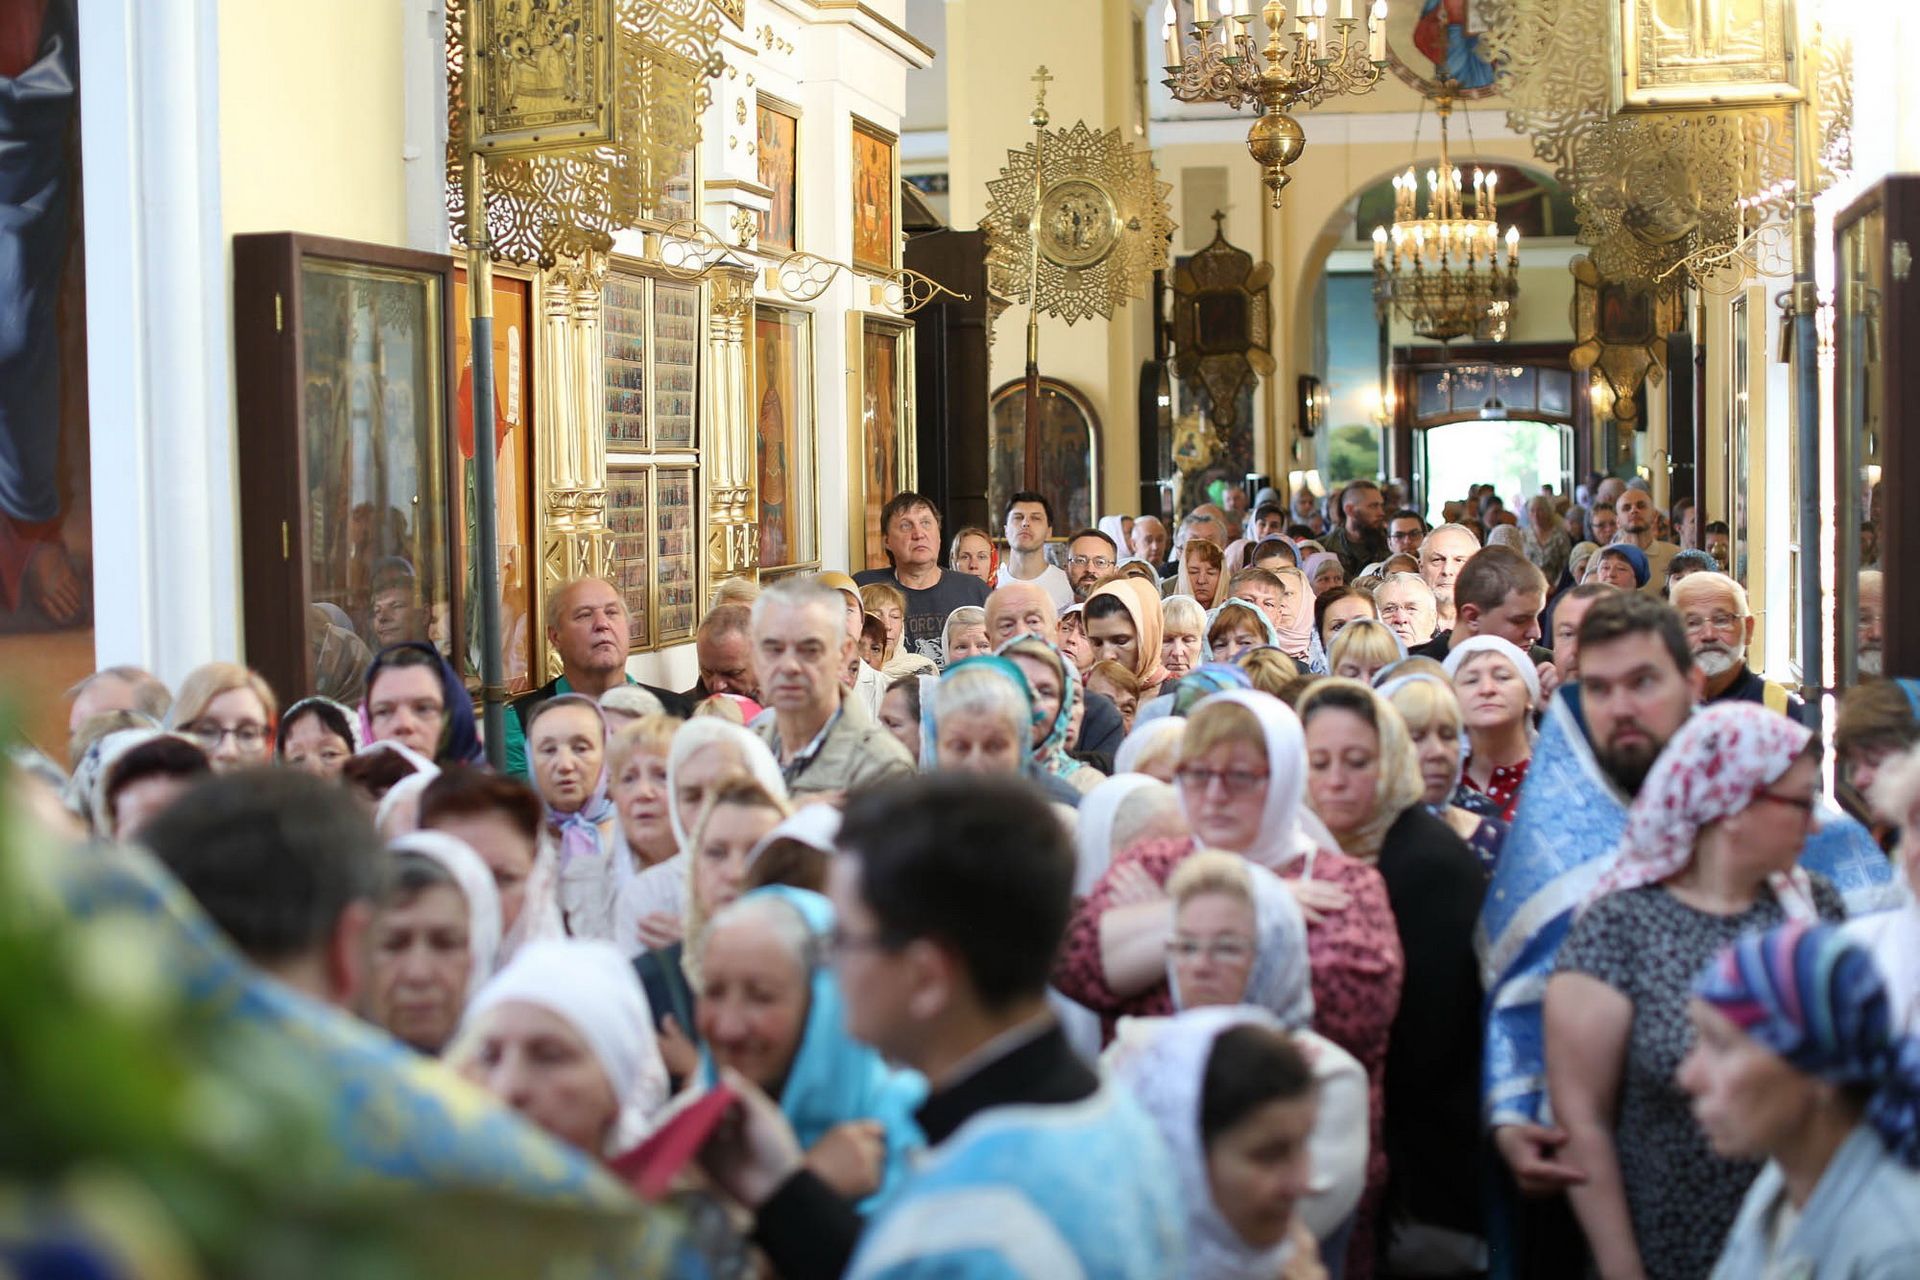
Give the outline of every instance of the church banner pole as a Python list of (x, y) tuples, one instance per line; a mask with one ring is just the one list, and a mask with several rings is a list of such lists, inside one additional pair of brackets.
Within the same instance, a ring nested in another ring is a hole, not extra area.
[(1034, 189), (1029, 229), (1029, 309), (1025, 379), (1024, 464), (1024, 489), (1039, 492), (1041, 449), (1039, 418), (1039, 316), (1038, 275), (1041, 198), (1044, 168), (1045, 129), (1050, 119), (1044, 105), (1046, 83), (1052, 78), (1043, 64), (1034, 77), (1037, 86), (1035, 106), (1031, 118), (1035, 131)]
[[(505, 682), (501, 640), (500, 596), (497, 551), (497, 461), (495, 451), (492, 286), (492, 267), (485, 212), (484, 161), (477, 148), (467, 149), (463, 179), (467, 218), (467, 285), (470, 337), (472, 438), (474, 442), (476, 526), (474, 553), (477, 561), (479, 626), (482, 729), (487, 760), (494, 769), (505, 768)], [(452, 641), (457, 654), (460, 637)], [(474, 23), (471, 5), (467, 22)]]

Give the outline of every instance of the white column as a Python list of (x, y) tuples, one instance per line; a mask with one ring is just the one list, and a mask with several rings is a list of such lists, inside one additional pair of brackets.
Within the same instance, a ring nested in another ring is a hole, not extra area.
[(80, 7), (90, 412), (96, 650), (99, 663), (139, 662), (173, 683), (198, 663), (240, 653), (233, 426), (231, 417), (229, 267), (221, 221), (218, 149), (218, 0), (91, 0)]

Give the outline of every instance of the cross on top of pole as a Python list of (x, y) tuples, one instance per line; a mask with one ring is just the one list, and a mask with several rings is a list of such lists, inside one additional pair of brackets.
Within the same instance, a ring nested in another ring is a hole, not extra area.
[(1035, 128), (1045, 128), (1051, 118), (1045, 107), (1046, 87), (1054, 78), (1043, 63), (1038, 68), (1032, 79), (1036, 85), (1035, 103), (1030, 122)]

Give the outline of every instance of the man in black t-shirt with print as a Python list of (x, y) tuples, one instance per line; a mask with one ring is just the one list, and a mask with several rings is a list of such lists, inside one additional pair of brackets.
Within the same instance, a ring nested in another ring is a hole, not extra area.
[(942, 630), (950, 612), (962, 606), (984, 606), (991, 588), (980, 578), (941, 569), (937, 559), (942, 542), (940, 516), (930, 499), (910, 490), (895, 495), (882, 509), (881, 524), (891, 569), (867, 569), (853, 576), (860, 586), (883, 582), (898, 588), (908, 602), (903, 643), (912, 651), (942, 664)]

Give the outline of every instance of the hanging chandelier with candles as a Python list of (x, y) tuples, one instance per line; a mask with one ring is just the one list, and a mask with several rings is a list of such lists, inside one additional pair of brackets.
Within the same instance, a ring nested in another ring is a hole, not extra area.
[(1439, 165), (1427, 171), (1427, 206), (1423, 215), (1418, 208), (1419, 184), (1414, 167), (1394, 178), (1395, 212), (1392, 227), (1379, 226), (1373, 231), (1374, 295), (1377, 316), (1383, 322), (1395, 315), (1409, 322), (1416, 335), (1444, 343), (1469, 334), (1491, 342), (1505, 338), (1513, 301), (1518, 291), (1519, 230), (1509, 225), (1502, 244), (1497, 222), (1496, 171), (1473, 170), (1470, 201), (1460, 170), (1452, 165), (1448, 145), (1448, 122), (1454, 101), (1453, 82), (1444, 80), (1435, 101), (1440, 125)]
[(1258, 10), (1269, 32), (1263, 49), (1257, 49), (1250, 27), (1255, 19), (1252, 0), (1193, 0), (1194, 19), (1184, 48), (1177, 28), (1177, 3), (1170, 4), (1164, 31), (1167, 85), (1178, 102), (1219, 102), (1236, 111), (1246, 102), (1253, 102), (1257, 116), (1248, 133), (1248, 150), (1262, 168), (1272, 208), (1279, 209), (1282, 189), (1292, 178), (1287, 171), (1306, 147), (1304, 130), (1288, 111), (1299, 103), (1311, 108), (1335, 96), (1370, 92), (1379, 82), (1386, 64), (1386, 0), (1359, 0), (1363, 15), (1354, 17), (1355, 0), (1339, 0), (1340, 17), (1329, 18), (1329, 0), (1304, 0), (1292, 36), (1282, 36), (1288, 9), (1276, 0), (1271, 0)]

